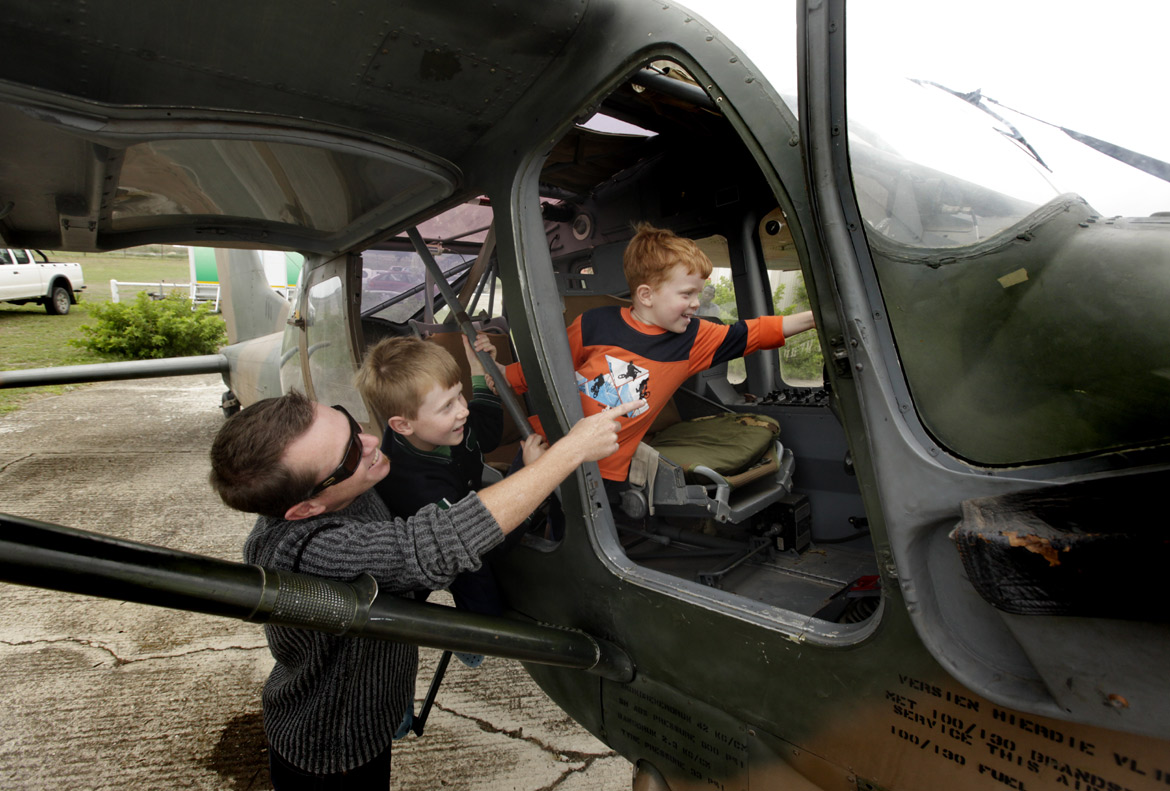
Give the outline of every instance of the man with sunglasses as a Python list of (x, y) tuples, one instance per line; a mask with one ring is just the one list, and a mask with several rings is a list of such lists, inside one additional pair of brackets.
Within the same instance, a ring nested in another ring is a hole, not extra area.
[[(260, 515), (243, 551), (247, 562), (347, 581), (367, 572), (378, 581), (380, 591), (442, 590), (457, 573), (479, 567), (479, 556), (502, 541), (582, 463), (599, 460), (617, 450), (618, 418), (644, 405), (638, 400), (582, 420), (535, 463), (445, 509), (429, 505), (408, 519), (395, 518), (371, 488), (389, 472), (389, 460), (381, 453), (377, 437), (366, 434), (344, 408), (322, 406), (295, 392), (254, 404), (226, 421), (212, 445), (210, 482), (228, 506)], [(413, 707), (417, 649), (411, 645), (283, 627), (264, 626), (276, 664), (264, 688), (262, 699), (274, 789), (388, 789), (392, 738)]]

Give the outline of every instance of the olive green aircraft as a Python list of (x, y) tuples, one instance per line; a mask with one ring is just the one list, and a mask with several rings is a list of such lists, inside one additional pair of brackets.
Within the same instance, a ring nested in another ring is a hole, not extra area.
[[(115, 541), (78, 530), (4, 516), (2, 579), (249, 618), (521, 658), (540, 687), (579, 723), (635, 765), (635, 790), (1165, 789), (1170, 783), (1170, 628), (1162, 574), (1170, 564), (1170, 537), (1159, 494), (1170, 482), (1170, 216), (1114, 217), (1054, 183), (1042, 145), (1023, 144), (1005, 109), (917, 77), (867, 93), (874, 64), (845, 54), (861, 31), (841, 0), (802, 0), (790, 9), (796, 38), (776, 42), (792, 83), (767, 73), (706, 20), (669, 0), (383, 2), (379, 1), (6, 2), (0, 36), (0, 232), (5, 246), (100, 252), (156, 242), (219, 247), (231, 344), (220, 356), (164, 364), (225, 373), (225, 412), (293, 388), (349, 410), (373, 433), (383, 424), (351, 384), (364, 349), (383, 337), (413, 334), (448, 340), (470, 324), (497, 330), (501, 354), (521, 362), (532, 389), (508, 408), (517, 427), (536, 415), (554, 440), (582, 416), (581, 399), (638, 386), (637, 371), (577, 385), (564, 326), (585, 308), (628, 299), (620, 257), (637, 221), (695, 239), (716, 264), (700, 320), (728, 321), (812, 308), (817, 332), (697, 376), (674, 397), (678, 424), (725, 413), (764, 415), (780, 425), (745, 471), (713, 469), (714, 448), (698, 447), (698, 463), (681, 465), (650, 444), (621, 502), (608, 502), (596, 465), (585, 465), (559, 487), (563, 536), (529, 534), (505, 562), (509, 617), (497, 620), (377, 595), (370, 581), (322, 581)], [(294, 303), (272, 295), (250, 250), (296, 250), (306, 261)], [(295, 582), (308, 602), (341, 602), (324, 619), (281, 598)], [(160, 374), (151, 367), (60, 373), (81, 378)]]

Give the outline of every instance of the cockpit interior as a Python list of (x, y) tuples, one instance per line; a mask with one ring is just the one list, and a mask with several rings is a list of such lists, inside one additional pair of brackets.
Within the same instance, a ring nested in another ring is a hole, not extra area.
[[(619, 545), (635, 571), (672, 579), (677, 586), (699, 586), (710, 597), (732, 608), (845, 623), (865, 621), (881, 604), (875, 556), (842, 425), (832, 408), (824, 372), (823, 343), (814, 330), (795, 337), (784, 348), (752, 354), (691, 377), (652, 429), (647, 445), (672, 425), (723, 415), (765, 416), (776, 424), (751, 460), (734, 462), (740, 469), (722, 474), (699, 464), (685, 471), (663, 450), (648, 463), (658, 472), (640, 490), (610, 504)], [(647, 222), (695, 240), (715, 266), (698, 310), (703, 320), (728, 323), (761, 315), (796, 313), (810, 307), (799, 252), (769, 179), (718, 105), (679, 64), (657, 60), (637, 70), (599, 104), (580, 115), (551, 148), (540, 172), (541, 211), (547, 240), (546, 256), (554, 274), (566, 324), (585, 309), (604, 304), (628, 304), (629, 292), (622, 270), (622, 253), (636, 223)], [(413, 334), (434, 339), (458, 329), (405, 232), (362, 252), (362, 342), (366, 348), (382, 337)], [(471, 317), (492, 332), (507, 332), (510, 297), (496, 267), (492, 201), (480, 195), (418, 223), (418, 231)], [(536, 551), (556, 551), (555, 537), (532, 534), (525, 542)], [(505, 469), (514, 445), (488, 457)], [(501, 343), (501, 361), (516, 360), (514, 345)], [(520, 439), (509, 419), (504, 442)]]

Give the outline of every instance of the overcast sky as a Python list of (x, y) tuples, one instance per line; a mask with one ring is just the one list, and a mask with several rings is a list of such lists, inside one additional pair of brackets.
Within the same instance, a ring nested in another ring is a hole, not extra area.
[[(1170, 162), (1170, 116), (1165, 97), (1170, 1), (1150, 0), (1105, 4), (1095, 0), (981, 0), (977, 3), (954, 3), (938, 0), (853, 0), (848, 10), (850, 69), (862, 64), (868, 70), (935, 81), (962, 92), (982, 89), (983, 95), (1036, 117)], [(1078, 192), (1103, 214), (1140, 216), (1170, 209), (1170, 184), (1113, 161), (1035, 122), (1013, 115), (1011, 119), (1053, 168), (1060, 188)], [(792, 91), (789, 75), (795, 76), (795, 6), (784, 0), (682, 0), (684, 4), (728, 35), (781, 91)]]

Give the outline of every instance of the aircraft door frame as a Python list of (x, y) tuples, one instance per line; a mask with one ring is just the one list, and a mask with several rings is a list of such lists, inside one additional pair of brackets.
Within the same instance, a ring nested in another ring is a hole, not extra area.
[[(307, 259), (302, 274), (297, 313), (291, 323), (296, 333), (296, 353), (300, 361), (300, 382), (287, 381), (294, 377), (282, 377), (282, 385), (286, 391), (298, 383), (309, 398), (327, 405), (341, 404), (365, 427), (370, 428), (372, 420), (351, 379), (361, 360), (362, 339), (360, 327), (360, 259), (354, 255), (345, 255), (322, 261)], [(293, 351), (286, 332), (284, 357)]]
[[(822, 339), (841, 333), (833, 302), (819, 303), (817, 293), (832, 295), (820, 239), (816, 233), (795, 118), (790, 106), (763, 79), (745, 79), (745, 63), (690, 40), (659, 42), (618, 66), (599, 62), (593, 75), (576, 72), (573, 80), (588, 85), (593, 96), (605, 96), (642, 64), (658, 60), (672, 60), (692, 74), (730, 124), (769, 186), (771, 196), (785, 213), (812, 303), (821, 306)], [(551, 441), (559, 436), (558, 428), (579, 419), (580, 407), (566, 339), (558, 333), (540, 333), (525, 322), (530, 318), (551, 323), (560, 319), (561, 303), (546, 260), (525, 260), (548, 255), (544, 226), (531, 210), (541, 204), (537, 176), (546, 151), (529, 152), (521, 180), (508, 180), (488, 193), (500, 207), (496, 217), (500, 230), (501, 261), (506, 270), (510, 259), (518, 264), (519, 278), (528, 288), (508, 293), (511, 330), (519, 337), (528, 337), (540, 353), (530, 357), (524, 344), (517, 344), (521, 364), (526, 367), (532, 397), (557, 415), (555, 421), (542, 414)], [(681, 586), (644, 571), (626, 557), (599, 493), (601, 486), (592, 465), (582, 465), (581, 488), (562, 485), (562, 496), (580, 495), (580, 502), (566, 503), (566, 509), (588, 515), (590, 550), (611, 574), (679, 600), (708, 606), (718, 600), (721, 610), (727, 595), (695, 586)], [(880, 615), (853, 629), (843, 641), (841, 629), (775, 607), (758, 617), (770, 629), (793, 635), (810, 644), (832, 646), (863, 641), (879, 627)], [(755, 224), (760, 218), (753, 216), (751, 223), (724, 231), (735, 234), (734, 245), (755, 244)], [(541, 107), (542, 117), (558, 116), (557, 108)], [(744, 263), (750, 267), (763, 266), (757, 253)], [(780, 377), (778, 366), (763, 374), (763, 378)], [(563, 115), (573, 119), (582, 112), (579, 106)], [(761, 269), (757, 289), (767, 288)], [(562, 129), (549, 132), (549, 139), (557, 139)], [(566, 542), (575, 543), (577, 536), (566, 536)], [(524, 300), (519, 311), (513, 300)]]
[[(1054, 717), (1063, 714), (1043, 702), (1044, 693), (1029, 683), (1027, 657), (1007, 650), (998, 655), (995, 669), (975, 663), (964, 644), (1002, 644), (1002, 634), (982, 628), (971, 619), (963, 619), (968, 635), (959, 640), (940, 617), (940, 594), (933, 581), (948, 575), (960, 576), (957, 553), (944, 546), (946, 533), (955, 525), (961, 500), (1000, 491), (1004, 482), (987, 475), (980, 477), (936, 447), (917, 422), (885, 314), (885, 306), (870, 264), (861, 218), (854, 199), (847, 153), (847, 118), (845, 112), (844, 3), (801, 2), (799, 43), (801, 138), (806, 151), (807, 177), (814, 199), (815, 222), (824, 243), (834, 291), (843, 320), (840, 334), (829, 344), (834, 350), (834, 391), (845, 421), (864, 431), (850, 430), (852, 460), (867, 500), (867, 510), (882, 570), (901, 592), (904, 608), (922, 643), (943, 668), (965, 686), (1000, 704)], [(960, 591), (948, 590), (968, 608), (977, 605)], [(926, 557), (938, 568), (931, 573)], [(851, 440), (863, 433), (863, 444)]]
[(1101, 488), (1135, 470), (1107, 468), (1092, 459), (1057, 461), (1032, 467), (993, 468), (963, 461), (934, 440), (917, 416), (917, 406), (904, 375), (854, 191), (847, 142), (844, 0), (806, 1), (802, 5), (800, 120), (817, 227), (823, 237), (844, 330), (832, 348), (840, 351), (834, 384), (844, 419), (854, 425), (852, 457), (866, 497), (871, 526), (884, 542), (878, 548), (883, 573), (891, 576), (915, 631), (935, 660), (960, 683), (998, 705), (1047, 717), (1163, 738), (1170, 720), (1163, 707), (1120, 706), (1111, 695), (1118, 689), (1134, 690), (1128, 699), (1162, 700), (1169, 685), (1160, 666), (1141, 657), (1164, 655), (1169, 639), (1163, 625), (1122, 619), (1003, 614), (977, 592), (963, 566), (951, 533), (964, 517), (965, 504), (1020, 493), (1031, 496), (1048, 486), (1084, 480)]

